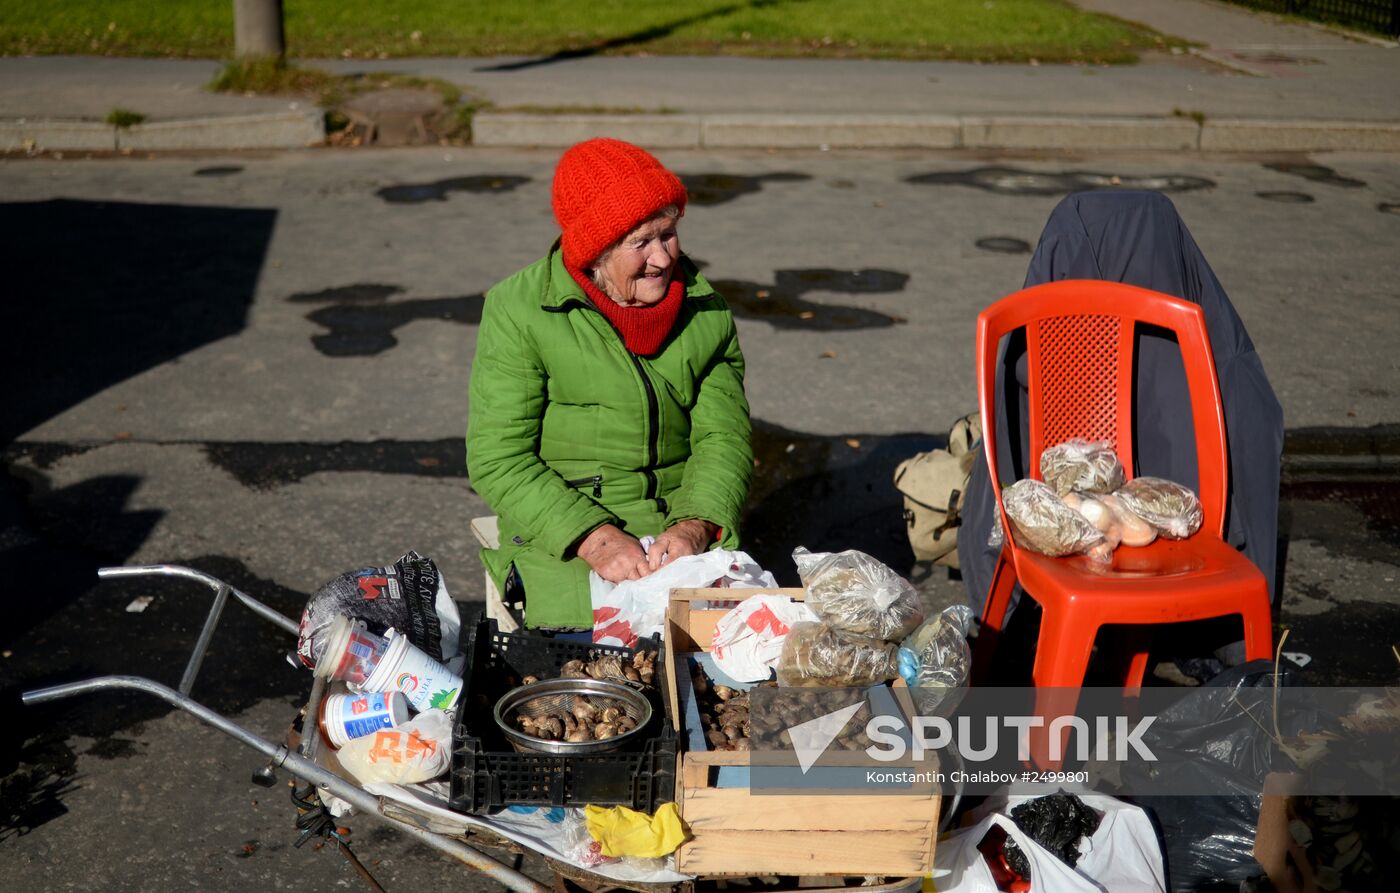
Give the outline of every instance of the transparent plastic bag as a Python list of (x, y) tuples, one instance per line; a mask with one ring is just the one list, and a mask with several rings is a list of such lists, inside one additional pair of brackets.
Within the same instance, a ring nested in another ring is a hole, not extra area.
[(1203, 512), (1199, 499), (1190, 488), (1164, 479), (1152, 477), (1140, 477), (1126, 483), (1114, 494), (1127, 508), (1150, 524), (1165, 537), (1176, 539), (1184, 539), (1194, 534), (1203, 523)]
[(1113, 492), (1124, 484), (1125, 472), (1111, 444), (1106, 441), (1091, 442), (1076, 438), (1045, 449), (1040, 456), (1041, 478), (1061, 497), (1076, 491), (1085, 494), (1104, 494)]
[(898, 653), (900, 675), (914, 692), (920, 711), (931, 713), (945, 698), (949, 691), (965, 685), (969, 674), (971, 654), (966, 637), (971, 627), (972, 611), (967, 605), (952, 605), (924, 623), (901, 644)]
[(863, 552), (852, 550), (835, 553), (813, 553), (800, 546), (792, 554), (807, 595), (806, 604), (835, 628), (888, 641), (902, 640), (924, 620), (922, 604), (917, 592), (911, 584), (883, 563)]
[(1106, 538), (1085, 516), (1071, 508), (1045, 483), (1027, 478), (1002, 489), (1002, 502), (1016, 538), (1017, 544), (1026, 549), (1053, 557), (1082, 553), (1097, 561), (1110, 562), (1113, 547)]
[(862, 687), (892, 679), (899, 675), (897, 646), (883, 640), (836, 628), (827, 623), (802, 622), (793, 626), (785, 642), (777, 669), (777, 678), (780, 685), (794, 687)]

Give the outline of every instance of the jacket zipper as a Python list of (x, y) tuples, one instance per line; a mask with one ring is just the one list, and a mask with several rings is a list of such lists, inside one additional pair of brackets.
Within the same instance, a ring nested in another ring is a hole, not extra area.
[[(659, 487), (657, 478), (653, 470), (659, 459), (659, 404), (654, 387), (639, 358), (625, 347), (625, 342), (623, 348), (631, 360), (644, 386), (647, 398), (648, 410), (648, 428), (647, 461), (643, 472), (646, 482), (646, 490), (644, 498), (655, 503), (662, 514), (667, 514), (669, 509), (665, 500), (658, 498), (657, 493)], [(617, 335), (621, 342), (622, 334), (613, 323), (596, 308), (584, 301), (584, 308), (597, 313)], [(566, 308), (558, 307), (547, 307), (551, 312), (565, 312)], [(600, 493), (600, 484), (595, 490), (595, 494)]]
[(654, 387), (639, 357), (627, 351), (645, 387), (648, 407), (648, 437), (646, 466), (643, 470), (647, 483), (645, 498), (654, 501), (661, 512), (666, 513), (665, 502), (657, 497), (658, 481), (653, 470), (658, 461), (659, 443), (659, 404)]
[(589, 477), (564, 481), (569, 486), (576, 489), (592, 484), (592, 498), (599, 499), (602, 495), (602, 485), (603, 476), (600, 474)]

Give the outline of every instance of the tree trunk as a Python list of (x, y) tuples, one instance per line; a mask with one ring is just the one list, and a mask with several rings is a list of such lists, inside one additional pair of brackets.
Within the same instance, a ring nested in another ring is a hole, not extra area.
[(282, 0), (233, 0), (235, 19), (235, 55), (240, 58), (257, 57), (269, 57), (281, 59), (285, 53)]

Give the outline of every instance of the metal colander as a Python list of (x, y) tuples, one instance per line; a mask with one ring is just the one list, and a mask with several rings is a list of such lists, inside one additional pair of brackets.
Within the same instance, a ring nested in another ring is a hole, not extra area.
[[(499, 699), (494, 709), (495, 722), (505, 736), (517, 750), (562, 754), (580, 754), (606, 752), (616, 749), (641, 732), (651, 719), (652, 707), (647, 698), (635, 688), (623, 682), (581, 678), (544, 680), (515, 688)], [(605, 739), (576, 742), (548, 740), (531, 735), (518, 728), (515, 723), (517, 716), (542, 716), (561, 710), (571, 710), (583, 696), (600, 709), (610, 704), (616, 704), (636, 725), (632, 730)]]

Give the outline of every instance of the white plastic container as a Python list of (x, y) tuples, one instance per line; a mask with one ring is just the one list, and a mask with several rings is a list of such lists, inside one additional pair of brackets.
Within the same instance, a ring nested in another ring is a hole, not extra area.
[(324, 737), (337, 750), (352, 739), (369, 735), (383, 729), (395, 728), (408, 721), (410, 714), (408, 702), (403, 693), (394, 692), (369, 692), (361, 694), (336, 694), (328, 696), (322, 703), (319, 725)]
[(353, 686), (363, 686), (379, 667), (387, 655), (388, 643), (385, 638), (368, 632), (363, 622), (341, 616), (336, 618), (328, 630), (324, 649), (318, 659), (313, 673), (317, 676), (344, 681)]
[(412, 709), (419, 712), (433, 708), (452, 709), (461, 695), (463, 684), (462, 678), (452, 673), (441, 663), (433, 659), (409, 642), (406, 636), (391, 629), (387, 632), (388, 648), (372, 675), (358, 689), (365, 691), (398, 691), (406, 696)]

